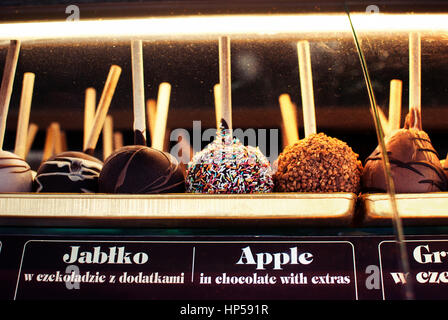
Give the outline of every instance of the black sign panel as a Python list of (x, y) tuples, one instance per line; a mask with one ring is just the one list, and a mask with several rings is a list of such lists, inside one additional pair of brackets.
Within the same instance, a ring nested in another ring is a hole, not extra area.
[(59, 241), (32, 240), (25, 243), (15, 295), (15, 299), (161, 299), (175, 298), (181, 291), (178, 286), (188, 286), (187, 280), (191, 276), (192, 250), (187, 246), (174, 243), (151, 243), (136, 241), (84, 241), (80, 240), (72, 241)]
[(154, 300), (292, 300), (402, 300), (407, 298), (405, 289), (411, 281), (414, 299), (448, 299), (448, 235), (423, 235), (405, 236), (410, 268), (410, 275), (404, 275), (400, 268), (398, 247), (394, 236), (386, 235), (322, 236), (292, 236), (214, 235), (201, 236), (189, 235), (135, 235), (75, 233), (69, 234), (52, 234), (48, 232), (39, 234), (0, 234), (0, 300), (48, 299), (63, 299)]
[(440, 239), (431, 239), (423, 240), (405, 240), (407, 250), (409, 265), (409, 273), (405, 274), (401, 271), (398, 261), (395, 257), (399, 254), (396, 241), (384, 241), (379, 244), (380, 260), (382, 279), (382, 293), (383, 299), (390, 300), (401, 299), (407, 285), (411, 288), (414, 298), (419, 300), (430, 299), (448, 299), (448, 240)]
[(218, 245), (214, 243), (202, 244), (196, 250), (195, 280), (199, 284), (198, 289), (220, 299), (224, 299), (229, 297), (241, 299), (309, 299), (357, 299), (356, 273), (354, 247), (349, 241), (283, 241), (281, 242), (229, 242)]
[(15, 292), (14, 299), (183, 299), (282, 299), (358, 299), (354, 246), (351, 242), (345, 241), (207, 241), (200, 242), (188, 241), (93, 241), (71, 240), (29, 240), (24, 246)]

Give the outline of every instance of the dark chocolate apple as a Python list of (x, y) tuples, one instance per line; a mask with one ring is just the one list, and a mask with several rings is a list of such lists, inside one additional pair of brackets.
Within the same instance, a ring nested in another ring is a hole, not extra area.
[[(430, 139), (427, 133), (422, 130), (421, 119), (420, 113), (416, 108), (412, 108), (406, 118), (404, 128), (391, 133), (385, 140), (386, 148), (390, 163), (391, 174), (393, 178), (396, 193), (416, 193), (437, 192), (447, 190), (448, 181), (444, 173), (437, 153), (433, 147)], [(384, 173), (382, 156), (378, 146), (371, 155), (366, 159), (362, 179), (363, 191), (373, 193), (378, 192), (382, 193), (387, 192), (387, 187)]]
[(181, 193), (185, 192), (185, 176), (177, 160), (167, 152), (160, 151), (146, 146), (138, 145), (132, 145), (123, 147), (114, 152), (106, 159), (99, 178), (99, 192), (105, 193), (144, 194), (173, 193)]
[(54, 156), (42, 163), (37, 172), (35, 180), (35, 188), (36, 192), (50, 192), (73, 193), (93, 193), (98, 191), (98, 178), (102, 167), (102, 163), (99, 159), (82, 152), (72, 152), (68, 151)]

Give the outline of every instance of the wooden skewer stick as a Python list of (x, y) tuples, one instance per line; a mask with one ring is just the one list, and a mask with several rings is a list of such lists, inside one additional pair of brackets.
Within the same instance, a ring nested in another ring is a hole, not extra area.
[(216, 126), (219, 132), (222, 115), (222, 111), (221, 92), (221, 88), (220, 84), (215, 84), (214, 89), (214, 94), (215, 110), (216, 122)]
[(67, 140), (66, 133), (64, 130), (61, 130), (60, 133), (60, 144), (61, 152), (64, 152), (68, 150)]
[(385, 136), (389, 136), (390, 134), (390, 123), (384, 113), (381, 108), (378, 107), (378, 111), (382, 128)]
[(114, 146), (113, 145), (113, 119), (111, 115), (107, 115), (106, 119), (105, 120), (102, 133), (103, 151), (103, 160), (105, 160), (113, 151)]
[(389, 123), (389, 129), (392, 133), (392, 131), (400, 129), (401, 121), (401, 117), (402, 95), (402, 80), (393, 79), (390, 83), (390, 89), (389, 112), (389, 117), (388, 115)]
[(53, 130), (51, 126), (51, 125), (47, 127), (46, 132), (46, 137), (43, 150), (42, 158), (42, 162), (44, 162), (50, 158), (53, 155), (54, 151), (54, 139)]
[(409, 110), (412, 108), (417, 108), (421, 115), (421, 35), (417, 32), (411, 32), (409, 36)]
[(2, 81), (0, 88), (0, 151), (3, 147), (5, 133), (6, 129), (6, 122), (13, 86), (18, 59), (20, 48), (21, 43), (17, 40), (11, 40), (9, 48), (7, 53), (5, 65), (3, 74)]
[(119, 148), (123, 147), (124, 143), (123, 142), (123, 135), (122, 133), (117, 131), (118, 132), (114, 132), (113, 137), (113, 139), (114, 151), (119, 149)]
[(165, 136), (168, 113), (169, 104), (171, 88), (170, 84), (166, 82), (160, 84), (159, 89), (157, 101), (157, 109), (155, 126), (154, 131), (154, 139), (152, 143), (152, 147), (159, 150), (163, 151)]
[(93, 155), (100, 134), (106, 118), (107, 114), (109, 108), (121, 73), (121, 68), (116, 65), (112, 65), (109, 72), (102, 94), (101, 98), (95, 114), (94, 123), (84, 152), (88, 154)]
[(85, 98), (84, 121), (84, 126), (83, 149), (86, 149), (87, 147), (88, 138), (90, 134), (94, 119), (95, 115), (96, 101), (96, 90), (93, 88), (87, 88), (85, 94)]
[(299, 141), (299, 137), (297, 119), (297, 114), (295, 106), (292, 102), (288, 94), (282, 94), (279, 98), (280, 107), (286, 136), (286, 145), (290, 145), (295, 143), (295, 142)]
[(233, 126), (232, 119), (232, 109), (231, 86), (231, 51), (230, 38), (226, 36), (219, 37), (219, 71), (220, 81), (219, 83), (221, 90), (220, 98), (221, 102), (221, 117), (225, 124), (226, 129), (228, 129), (230, 136), (233, 136), (232, 130)]
[(32, 145), (34, 141), (39, 128), (35, 123), (30, 123), (28, 130), (27, 137), (26, 147), (25, 154), (25, 158), (26, 158), (30, 151), (32, 147)]
[(29, 122), (33, 91), (34, 86), (35, 76), (33, 73), (24, 73), (23, 83), (20, 103), (18, 120), (14, 153), (23, 159), (25, 159), (26, 155), (26, 149), (27, 137), (29, 126)]
[(147, 102), (146, 112), (147, 116), (147, 121), (150, 135), (151, 143), (154, 141), (154, 134), (155, 126), (157, 111), (157, 103), (155, 99), (148, 99)]
[(60, 153), (59, 147), (58, 147), (60, 136), (60, 127), (59, 123), (55, 122), (52, 122), (47, 129), (46, 134), (46, 138), (43, 151), (42, 162), (43, 162), (47, 160), (52, 156), (58, 153)]
[(283, 150), (287, 146), (289, 145), (284, 122), (282, 121), (280, 125), (280, 129), (282, 137), (281, 136), (283, 146)]
[(54, 153), (55, 155), (59, 154), (63, 152), (62, 135), (62, 130), (61, 132), (60, 124), (56, 122), (53, 123), (54, 137), (55, 135), (54, 144)]
[(299, 64), (300, 82), (302, 102), (303, 114), (304, 121), (305, 137), (316, 133), (316, 122), (315, 109), (313, 87), (312, 73), (309, 42), (305, 40), (297, 43), (298, 56)]
[(133, 109), (134, 115), (134, 122), (133, 126), (134, 132), (134, 144), (139, 145), (147, 145), (146, 138), (145, 104), (144, 83), (143, 54), (142, 41), (140, 40), (131, 41), (132, 67), (133, 91), (133, 97), (134, 105)]

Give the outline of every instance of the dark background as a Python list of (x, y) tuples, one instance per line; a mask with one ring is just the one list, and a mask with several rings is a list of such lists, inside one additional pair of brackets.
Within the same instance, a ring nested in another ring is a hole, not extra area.
[[(36, 78), (30, 122), (39, 124), (39, 132), (33, 145), (32, 167), (39, 164), (39, 153), (43, 148), (46, 127), (53, 121), (58, 121), (67, 136), (69, 150), (80, 150), (82, 145), (84, 91), (88, 87), (95, 87), (99, 99), (110, 65), (119, 64), (123, 70), (109, 113), (114, 117), (114, 129), (124, 132), (125, 144), (132, 144), (132, 93), (130, 41), (110, 38), (85, 40), (61, 39), (49, 41), (27, 41), (22, 44), (7, 124), (5, 149), (13, 149), (23, 72), (35, 72)], [(347, 24), (347, 32), (330, 34), (328, 38), (310, 37), (312, 67), (318, 131), (346, 141), (363, 160), (373, 151), (377, 143), (366, 87), (355, 46)], [(281, 117), (277, 96), (288, 92), (298, 107), (299, 135), (304, 138), (296, 46), (297, 38), (265, 39), (252, 39), (232, 41), (232, 95), (234, 128), (250, 128), (281, 129)], [(201, 120), (203, 129), (215, 127), (213, 87), (218, 81), (218, 41), (153, 41), (149, 39), (144, 42), (144, 56), (146, 99), (156, 98), (159, 84), (165, 80), (172, 85), (168, 129), (182, 128), (191, 129), (193, 120)], [(81, 18), (100, 18), (112, 16), (145, 15), (152, 11), (156, 15), (171, 15), (196, 12), (306, 12), (341, 11), (342, 1), (307, 2), (303, 1), (255, 2), (155, 1), (76, 1), (3, 1), (0, 20), (23, 21), (47, 19), (66, 19), (65, 6), (70, 3), (80, 5)], [(445, 141), (445, 129), (448, 122), (448, 110), (445, 102), (448, 95), (445, 83), (448, 68), (444, 62), (448, 54), (447, 38), (438, 34), (422, 35), (422, 105), (423, 127), (429, 134), (442, 159), (448, 153), (448, 145)], [(362, 43), (378, 104), (387, 115), (390, 79), (401, 79), (403, 83), (402, 124), (408, 107), (408, 43), (407, 34), (359, 34)], [(421, 12), (443, 10), (442, 2), (416, 2), (400, 1), (378, 2), (381, 11)], [(0, 43), (0, 61), (6, 60), (7, 43)], [(348, 4), (355, 11), (365, 7), (365, 2), (353, 1)], [(101, 138), (96, 148), (101, 158)], [(4, 66), (0, 63), (0, 73)]]

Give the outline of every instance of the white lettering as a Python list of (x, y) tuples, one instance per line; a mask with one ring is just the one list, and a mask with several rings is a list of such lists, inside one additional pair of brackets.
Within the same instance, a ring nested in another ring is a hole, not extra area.
[(416, 278), (417, 282), (423, 284), (430, 283), (428, 284), (448, 283), (448, 271), (442, 272), (434, 272), (430, 271), (426, 272), (422, 271), (422, 272), (417, 273)]
[(250, 246), (248, 246), (242, 249), (242, 254), (240, 258), (236, 264), (256, 264), (256, 270), (265, 270), (265, 267), (273, 263), (273, 270), (282, 270), (284, 265), (291, 264), (293, 265), (298, 264), (307, 265), (313, 262), (313, 255), (309, 252), (304, 252), (299, 254), (297, 247), (293, 247), (289, 249), (289, 252), (283, 252), (271, 253), (263, 252), (259, 253), (253, 254)]
[(421, 245), (416, 247), (413, 251), (413, 256), (415, 260), (419, 263), (423, 264), (434, 263), (443, 263), (442, 258), (443, 258), (447, 257), (448, 253), (447, 251), (437, 251), (431, 252), (429, 245)]
[(80, 246), (71, 246), (71, 252), (64, 254), (62, 258), (64, 262), (68, 264), (72, 264), (76, 262), (82, 264), (134, 264), (144, 264), (148, 262), (149, 258), (148, 254), (144, 252), (140, 252), (134, 253), (125, 251), (126, 249), (124, 246), (120, 247), (113, 246), (108, 248), (110, 252), (102, 251), (101, 246), (97, 246), (93, 248), (93, 252), (87, 251), (80, 251)]

